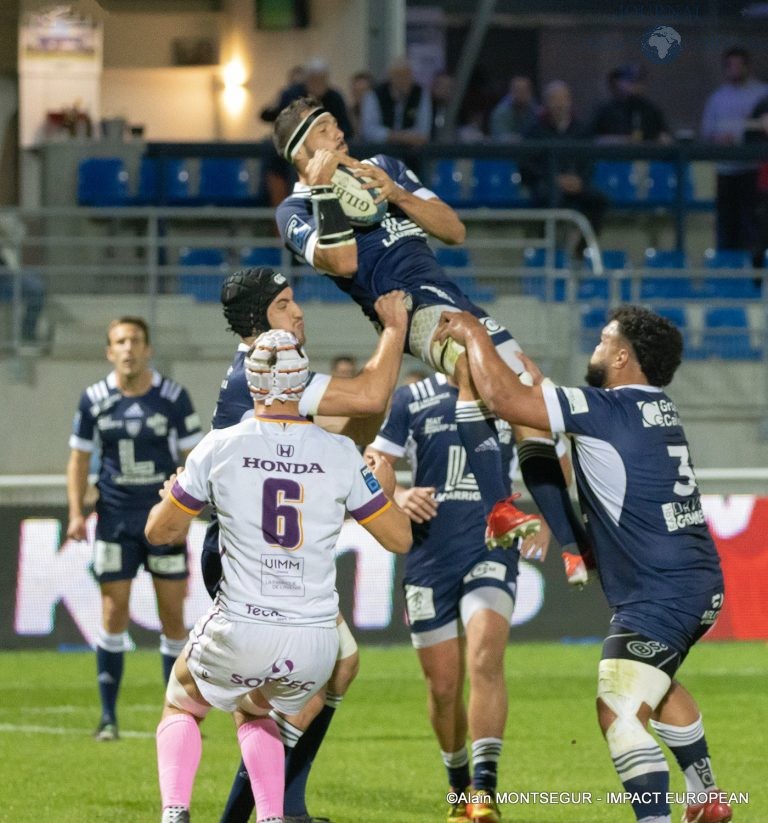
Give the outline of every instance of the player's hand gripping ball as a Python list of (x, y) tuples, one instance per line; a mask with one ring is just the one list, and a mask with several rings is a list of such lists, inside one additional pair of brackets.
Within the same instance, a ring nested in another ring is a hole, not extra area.
[(387, 212), (388, 204), (384, 201), (378, 204), (374, 202), (379, 193), (377, 189), (364, 190), (365, 178), (355, 176), (351, 170), (344, 166), (338, 166), (332, 177), (333, 189), (339, 198), (343, 210), (352, 225), (359, 226), (369, 226), (380, 222)]

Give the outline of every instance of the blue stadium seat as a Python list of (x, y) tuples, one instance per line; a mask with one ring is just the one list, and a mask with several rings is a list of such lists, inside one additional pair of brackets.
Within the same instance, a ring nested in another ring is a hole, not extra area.
[(582, 309), (581, 314), (581, 350), (585, 352), (591, 351), (599, 341), (600, 337), (600, 333), (607, 321), (607, 316), (608, 312), (607, 308), (592, 308), (590, 309)]
[(189, 181), (190, 176), (184, 158), (174, 158), (143, 156), (140, 163), (138, 192), (134, 200), (136, 205), (182, 205), (190, 202)]
[(594, 187), (606, 195), (613, 205), (633, 205), (638, 203), (637, 176), (632, 161), (599, 161), (594, 164), (592, 183)]
[(439, 264), (445, 268), (464, 268), (469, 266), (470, 262), (469, 251), (464, 247), (454, 247), (440, 246), (435, 249), (435, 255)]
[(440, 264), (447, 272), (452, 281), (456, 283), (470, 300), (480, 303), (487, 303), (496, 300), (496, 293), (492, 288), (480, 285), (473, 276), (457, 274), (451, 269), (464, 269), (470, 265), (470, 258), (467, 249), (463, 247), (448, 247), (442, 246), (435, 249), (436, 258)]
[[(522, 278), (523, 294), (537, 297), (543, 300), (552, 298), (557, 302), (565, 301), (566, 291), (566, 277), (555, 277), (554, 282), (554, 295), (550, 292), (550, 287), (545, 276), (527, 276)], [(542, 248), (526, 248), (523, 254), (525, 267), (534, 269), (546, 267), (546, 250)], [(558, 248), (555, 252), (554, 269), (570, 269), (570, 261), (565, 251)]]
[(274, 247), (249, 247), (241, 250), (240, 259), (241, 266), (268, 266), (278, 268), (281, 266), (282, 252), (280, 248)]
[(203, 204), (230, 206), (246, 203), (254, 198), (250, 190), (251, 177), (246, 159), (230, 158), (202, 158), (200, 162), (200, 181), (198, 199)]
[[(644, 275), (641, 282), (640, 298), (649, 300), (673, 298), (692, 298), (703, 295), (698, 293), (689, 277), (655, 277)], [(659, 250), (652, 247), (645, 250), (644, 265), (648, 269), (684, 270), (687, 266), (687, 259), (683, 252), (676, 250)]]
[(296, 301), (300, 303), (311, 301), (334, 302), (346, 302), (352, 299), (336, 285), (329, 277), (312, 272), (295, 280), (294, 293)]
[[(646, 196), (646, 203), (657, 205), (667, 205), (675, 202), (677, 194), (678, 179), (676, 165), (672, 163), (660, 161), (650, 161), (648, 171), (648, 190)], [(691, 202), (693, 198), (693, 186), (690, 165), (686, 165), (683, 182), (686, 202)]]
[(518, 206), (527, 201), (520, 188), (521, 176), (518, 165), (515, 161), (509, 160), (483, 159), (475, 159), (473, 169), (472, 204), (476, 206), (501, 207), (509, 207)]
[(447, 203), (453, 206), (466, 206), (470, 204), (471, 200), (470, 196), (471, 180), (466, 179), (466, 175), (459, 166), (458, 161), (453, 158), (443, 158), (433, 163), (427, 185), (430, 190)]
[[(715, 299), (720, 298), (759, 299), (761, 295), (761, 283), (759, 277), (754, 275), (747, 277), (716, 277), (708, 278), (706, 283), (707, 297)], [(753, 271), (751, 254), (747, 251), (737, 250), (718, 250), (709, 248), (704, 253), (703, 264), (704, 268), (714, 270), (723, 269)]]
[[(610, 278), (606, 276), (590, 278), (582, 278), (579, 283), (577, 294), (577, 299), (581, 301), (600, 300), (608, 300), (610, 296)], [(627, 253), (622, 250), (600, 250), (604, 269), (607, 274), (611, 272), (622, 271), (627, 268)], [(589, 249), (585, 249), (584, 254), (585, 265), (591, 272), (593, 269), (593, 260)]]
[(118, 157), (95, 157), (82, 160), (78, 165), (77, 186), (77, 194), (78, 204), (82, 206), (110, 207), (127, 205), (129, 201), (129, 195), (128, 184), (129, 176), (122, 159)]
[(197, 268), (218, 269), (219, 273), (182, 273), (179, 278), (179, 293), (193, 296), (198, 302), (217, 302), (220, 297), (221, 286), (227, 274), (227, 259), (223, 250), (212, 248), (189, 248), (180, 250), (179, 265), (186, 268), (192, 269)]
[(732, 360), (733, 359), (756, 360), (762, 358), (760, 349), (752, 346), (750, 337), (748, 321), (746, 310), (742, 307), (714, 307), (706, 310), (704, 320), (703, 349), (709, 356)]

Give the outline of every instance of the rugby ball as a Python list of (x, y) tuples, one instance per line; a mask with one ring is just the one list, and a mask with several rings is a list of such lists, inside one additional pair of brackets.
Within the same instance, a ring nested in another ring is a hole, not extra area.
[(377, 189), (366, 190), (362, 187), (366, 179), (355, 176), (349, 168), (339, 165), (332, 176), (332, 186), (340, 201), (343, 210), (352, 225), (361, 226), (368, 226), (378, 223), (387, 213), (388, 205), (386, 201), (378, 204), (374, 202), (379, 193)]

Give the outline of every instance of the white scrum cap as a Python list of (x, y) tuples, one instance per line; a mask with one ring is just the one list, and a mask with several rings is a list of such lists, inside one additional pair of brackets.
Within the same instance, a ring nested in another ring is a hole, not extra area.
[(256, 340), (246, 356), (245, 363), (245, 373), (250, 392), (255, 400), (270, 405), (276, 400), (284, 401), (299, 401), (309, 379), (308, 359), (294, 335), (284, 330), (274, 329), (263, 333)]

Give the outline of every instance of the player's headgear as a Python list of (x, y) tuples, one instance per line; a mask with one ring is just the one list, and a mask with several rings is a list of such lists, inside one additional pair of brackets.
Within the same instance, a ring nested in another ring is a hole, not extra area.
[(255, 400), (270, 405), (276, 400), (285, 401), (299, 401), (309, 379), (308, 359), (295, 336), (285, 330), (273, 329), (260, 335), (246, 355), (245, 362), (245, 373), (250, 392)]
[(265, 266), (240, 269), (227, 277), (222, 285), (220, 298), (223, 308), (223, 312), (231, 330), (242, 337), (252, 337), (270, 329), (270, 325), (267, 316), (267, 311), (274, 298), (289, 285), (288, 279), (281, 273)]

